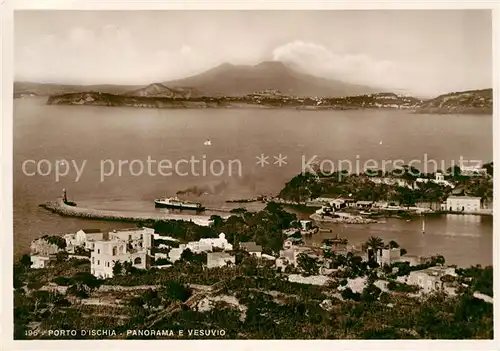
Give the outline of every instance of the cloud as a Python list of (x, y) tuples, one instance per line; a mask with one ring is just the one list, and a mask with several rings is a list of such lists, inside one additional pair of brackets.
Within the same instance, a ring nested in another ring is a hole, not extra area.
[(294, 41), (278, 47), (273, 50), (273, 59), (292, 64), (306, 72), (317, 76), (334, 79), (357, 84), (372, 85), (388, 87), (394, 87), (401, 86), (402, 80), (403, 68), (390, 61), (384, 60), (375, 60), (368, 55), (358, 54), (339, 54), (331, 51), (322, 45), (310, 42)]
[(52, 82), (66, 82), (78, 84), (110, 83), (125, 84), (144, 84), (169, 79), (171, 75), (176, 78), (188, 75), (199, 58), (192, 54), (193, 50), (190, 46), (185, 45), (175, 48), (160, 44), (155, 40), (145, 41), (138, 38), (129, 29), (113, 25), (105, 25), (91, 30), (79, 27), (70, 28), (67, 32), (61, 35), (46, 35), (28, 40), (16, 53), (16, 79)]
[(192, 51), (191, 47), (186, 45), (183, 45), (180, 50), (180, 53), (183, 55), (189, 55)]

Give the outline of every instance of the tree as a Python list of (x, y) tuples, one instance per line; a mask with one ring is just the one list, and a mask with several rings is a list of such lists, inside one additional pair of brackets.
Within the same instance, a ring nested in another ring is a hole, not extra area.
[(318, 260), (304, 253), (301, 253), (298, 258), (298, 264), (301, 269), (307, 274), (309, 275), (313, 275), (318, 274), (319, 270), (319, 266), (317, 261)]
[(66, 251), (58, 251), (56, 255), (56, 263), (61, 263), (67, 260), (69, 255)]
[(122, 274), (122, 268), (123, 270), (122, 263), (120, 261), (116, 261), (115, 263), (114, 261), (113, 269), (112, 269), (114, 277)]
[(369, 256), (369, 260), (375, 260), (376, 262), (376, 257), (377, 253), (379, 250), (384, 248), (384, 243), (382, 239), (378, 237), (371, 236), (363, 245), (364, 252), (365, 251), (367, 251)]
[(163, 291), (164, 293), (164, 297), (170, 301), (174, 301), (179, 300), (184, 302), (191, 296), (192, 292), (189, 288), (182, 284), (177, 281), (170, 280), (165, 283)]
[(483, 168), (485, 168), (487, 172), (488, 175), (493, 176), (493, 162), (488, 162), (490, 163), (483, 164)]
[(373, 284), (369, 284), (364, 288), (362, 293), (361, 296), (361, 300), (367, 302), (373, 302), (377, 300), (381, 293), (381, 289), (379, 288)]
[(210, 220), (214, 222), (213, 226), (216, 228), (218, 228), (223, 221), (222, 217), (218, 215), (211, 215), (210, 218)]
[(444, 265), (445, 264), (445, 260), (444, 256), (440, 255), (436, 255), (438, 256), (433, 257), (433, 259), (435, 263), (436, 264), (440, 265)]
[(20, 262), (22, 266), (26, 267), (30, 267), (31, 265), (31, 259), (29, 255), (25, 254), (21, 257)]
[(346, 288), (346, 289), (342, 291), (341, 295), (343, 299), (348, 300), (350, 299), (351, 300), (359, 301), (361, 296), (359, 293), (354, 293), (350, 288)]
[(398, 248), (400, 247), (398, 243), (396, 241), (392, 240), (391, 240), (388, 245), (390, 249), (393, 248)]
[(80, 298), (85, 298), (89, 296), (93, 290), (97, 289), (101, 285), (103, 281), (100, 280), (88, 272), (79, 272), (74, 275), (72, 279), (71, 279), (73, 284), (68, 288), (68, 293), (71, 293)]

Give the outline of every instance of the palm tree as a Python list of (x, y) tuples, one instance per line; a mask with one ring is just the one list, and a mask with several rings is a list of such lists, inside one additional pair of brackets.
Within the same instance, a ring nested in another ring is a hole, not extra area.
[(376, 259), (376, 252), (379, 250), (384, 248), (384, 243), (382, 239), (378, 237), (375, 237), (371, 236), (363, 245), (363, 250), (368, 252), (369, 258), (369, 259), (373, 258), (373, 255), (375, 255), (375, 261)]

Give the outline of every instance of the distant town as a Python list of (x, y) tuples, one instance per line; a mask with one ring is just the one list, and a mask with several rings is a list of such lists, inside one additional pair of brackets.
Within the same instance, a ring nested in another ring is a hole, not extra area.
[(95, 92), (71, 93), (51, 96), (46, 103), (51, 104), (76, 105), (121, 106), (144, 108), (276, 108), (293, 108), (299, 110), (340, 110), (363, 109), (398, 109), (409, 110), (419, 113), (426, 113), (449, 114), (455, 113), (492, 114), (492, 89), (486, 90), (454, 93), (428, 100), (421, 100), (408, 96), (392, 93), (377, 93), (364, 95), (333, 98), (321, 97), (301, 97), (285, 95), (274, 89), (267, 90), (253, 93), (246, 96), (236, 97), (226, 96), (216, 97), (167, 97), (121, 95), (115, 95), (107, 93)]

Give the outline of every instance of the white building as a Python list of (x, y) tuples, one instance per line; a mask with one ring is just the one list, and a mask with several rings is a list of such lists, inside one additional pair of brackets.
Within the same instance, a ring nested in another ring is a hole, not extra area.
[(45, 268), (52, 259), (52, 257), (46, 256), (32, 255), (30, 256), (31, 260), (31, 265), (30, 267), (34, 269), (38, 269)]
[(185, 250), (186, 246), (185, 244), (181, 244), (178, 248), (173, 248), (169, 251), (168, 258), (171, 262), (175, 262), (180, 259), (183, 251)]
[(312, 229), (312, 221), (308, 220), (300, 220), (301, 229), (304, 231), (306, 231)]
[(435, 179), (419, 178), (416, 179), (416, 182), (419, 183), (428, 183), (429, 181), (443, 186), (454, 188), (455, 186), (454, 184), (444, 179), (444, 175), (442, 173), (438, 172), (437, 172), (435, 176)]
[(113, 267), (116, 262), (131, 262), (134, 267), (142, 269), (147, 269), (147, 255), (146, 248), (140, 251), (135, 249), (129, 249), (127, 242), (115, 239), (114, 240), (100, 241), (94, 241), (94, 249), (91, 254), (91, 274), (100, 278), (106, 278), (113, 277)]
[(404, 282), (407, 284), (420, 286), (424, 293), (429, 293), (434, 291), (443, 290), (445, 286), (443, 281), (441, 279), (444, 275), (456, 276), (455, 269), (451, 267), (438, 267), (432, 267), (422, 270), (416, 271), (412, 271)]
[(477, 165), (467, 166), (462, 163), (460, 166), (460, 171), (461, 175), (469, 176), (480, 175), (486, 175), (487, 173), (487, 169)]
[(225, 252), (211, 252), (207, 253), (207, 268), (221, 267), (225, 266), (229, 264), (235, 264), (235, 256), (229, 254)]
[(399, 248), (394, 248), (390, 249), (382, 249), (377, 252), (376, 261), (379, 265), (383, 266), (385, 264), (390, 265), (390, 264), (395, 262), (399, 262), (401, 258), (401, 249)]
[(251, 255), (255, 256), (259, 258), (262, 256), (262, 246), (260, 245), (258, 245), (254, 242), (240, 242), (239, 245), (240, 249), (241, 249), (247, 252)]
[(33, 240), (30, 247), (31, 255), (36, 256), (47, 256), (51, 255), (56, 254), (60, 251), (62, 251), (63, 250), (56, 245), (56, 244), (48, 242), (45, 237), (44, 237)]
[(326, 285), (330, 280), (331, 279), (327, 276), (323, 275), (307, 276), (303, 276), (299, 274), (290, 274), (288, 277), (288, 281), (296, 283), (311, 285), (315, 285), (322, 286)]
[(450, 211), (469, 212), (473, 212), (480, 211), (481, 207), (481, 197), (463, 196), (449, 196), (446, 201), (446, 210)]
[(101, 230), (97, 229), (80, 229), (76, 234), (76, 246), (84, 246), (85, 249), (92, 250), (94, 249), (94, 245), (95, 241), (105, 240), (104, 239), (104, 234)]
[(295, 267), (299, 266), (298, 265), (298, 258), (300, 254), (305, 253), (312, 253), (311, 249), (307, 247), (302, 247), (292, 246), (292, 247), (284, 250), (280, 250), (279, 256), (276, 260), (276, 268), (283, 270), (288, 265)]
[(368, 179), (372, 182), (376, 184), (396, 185), (402, 187), (412, 188), (411, 184), (406, 180), (404, 179), (399, 178), (383, 177), (369, 177)]
[(109, 233), (109, 240), (121, 240), (127, 242), (129, 248), (132, 248), (137, 250), (141, 250), (145, 249), (149, 253), (152, 246), (152, 237), (154, 233), (154, 229), (148, 228), (142, 227), (144, 228), (135, 228), (119, 230), (114, 230)]
[(218, 238), (203, 238), (198, 241), (189, 242), (186, 244), (180, 244), (178, 248), (172, 248), (169, 253), (169, 260), (172, 262), (179, 260), (184, 250), (188, 249), (194, 253), (212, 252), (214, 248), (218, 248), (227, 251), (233, 251), (233, 245), (229, 243), (225, 237), (225, 233), (221, 233)]

